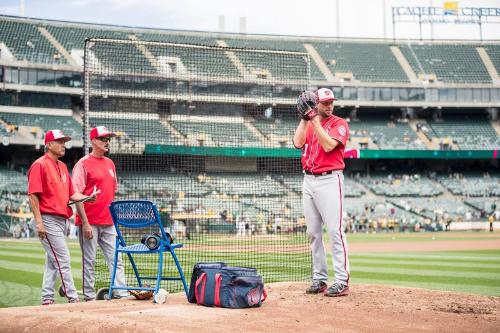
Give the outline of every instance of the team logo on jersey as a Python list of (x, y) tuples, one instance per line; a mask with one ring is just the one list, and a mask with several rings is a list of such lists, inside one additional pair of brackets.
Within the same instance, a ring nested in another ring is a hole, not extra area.
[(341, 136), (345, 136), (346, 134), (346, 128), (343, 126), (339, 126), (338, 129), (338, 131)]
[(112, 178), (115, 178), (115, 175), (113, 170), (111, 169), (109, 169), (109, 172)]

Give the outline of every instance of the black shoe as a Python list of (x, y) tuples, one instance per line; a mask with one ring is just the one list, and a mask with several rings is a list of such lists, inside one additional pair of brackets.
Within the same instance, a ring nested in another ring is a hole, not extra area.
[(336, 297), (341, 296), (345, 296), (349, 294), (349, 289), (348, 285), (340, 283), (335, 283), (330, 287), (329, 287), (325, 293), (325, 296)]
[(312, 284), (306, 291), (307, 294), (315, 294), (322, 293), (327, 289), (327, 285), (325, 282), (321, 281), (315, 280)]

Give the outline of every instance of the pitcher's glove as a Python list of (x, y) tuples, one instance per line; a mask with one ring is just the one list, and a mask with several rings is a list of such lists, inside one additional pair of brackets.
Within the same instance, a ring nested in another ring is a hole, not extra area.
[(137, 300), (148, 300), (153, 298), (154, 294), (154, 292), (149, 290), (129, 290), (129, 293), (134, 296)]
[(317, 114), (317, 96), (313, 91), (309, 91), (305, 90), (299, 96), (297, 100), (297, 112), (299, 117), (307, 121), (313, 119)]

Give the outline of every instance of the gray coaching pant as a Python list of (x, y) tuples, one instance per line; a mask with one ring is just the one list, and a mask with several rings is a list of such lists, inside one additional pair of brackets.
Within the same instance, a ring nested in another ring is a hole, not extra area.
[[(55, 288), (55, 283), (58, 277), (61, 277), (62, 286), (65, 291), (67, 297), (70, 302), (75, 302), (78, 298), (71, 271), (70, 260), (70, 255), (65, 238), (66, 232), (66, 218), (54, 215), (43, 214), (41, 216), (47, 235), (45, 239), (41, 241), (46, 253), (45, 260), (45, 269), (43, 277), (43, 282), (41, 292), (42, 301), (54, 300)], [(35, 225), (34, 221), (31, 222)]]
[(303, 205), (312, 254), (313, 272), (313, 280), (328, 282), (328, 269), (322, 234), (323, 225), (325, 225), (330, 239), (333, 261), (333, 265), (335, 277), (335, 282), (340, 283), (348, 284), (350, 267), (349, 266), (347, 242), (344, 231), (344, 227), (342, 219), (342, 210), (344, 190), (343, 185), (344, 177), (342, 171), (336, 171), (331, 174), (322, 176), (304, 175), (303, 188)]
[[(111, 276), (113, 267), (115, 246), (116, 232), (114, 225), (106, 226), (91, 225), (93, 234), (93, 238), (89, 240), (83, 236), (81, 225), (79, 237), (82, 254), (83, 286), (84, 300), (90, 300), (95, 299), (96, 295), (95, 288), (95, 264), (97, 245), (99, 245), (103, 253)], [(118, 257), (117, 270), (115, 284), (119, 286), (126, 286), (123, 266), (121, 256)], [(129, 294), (127, 290), (116, 290), (116, 295), (123, 297), (127, 297)]]

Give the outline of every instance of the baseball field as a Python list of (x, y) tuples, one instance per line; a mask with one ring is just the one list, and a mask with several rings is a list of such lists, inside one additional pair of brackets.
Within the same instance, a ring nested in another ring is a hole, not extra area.
[[(266, 320), (274, 320), (277, 330), (288, 331), (295, 327), (300, 330), (309, 325), (318, 331), (329, 331), (352, 329), (356, 331), (399, 331), (405, 327), (414, 331), (440, 330), (449, 331), (469, 331), (480, 327), (482, 332), (499, 330), (500, 321), (500, 233), (476, 232), (452, 232), (448, 233), (409, 233), (349, 234), (351, 274), (351, 296), (332, 299), (318, 295), (305, 295), (306, 282), (285, 282), (268, 283), (269, 298), (260, 309), (238, 310), (210, 309), (188, 304), (182, 294), (170, 295), (165, 305), (159, 305), (133, 300), (103, 301), (77, 305), (68, 305), (61, 297), (55, 301), (59, 304), (44, 311), (38, 306), (29, 310), (14, 307), (38, 305), (44, 262), (43, 250), (38, 240), (0, 240), (0, 306), (10, 308), (0, 310), (0, 331), (11, 332), (44, 328), (53, 331), (41, 321), (45, 316), (54, 317), (55, 312), (63, 313), (57, 319), (58, 327), (74, 318), (76, 312), (87, 324), (99, 314), (106, 318), (120, 309), (134, 314), (123, 318), (127, 324), (120, 332), (132, 331), (137, 322), (139, 313), (157, 318), (163, 311), (166, 318), (176, 309), (180, 312), (173, 316), (177, 319), (190, 318), (191, 324), (160, 327), (175, 327), (181, 331), (190, 331), (196, 323), (203, 325), (203, 320), (211, 317), (210, 312), (218, 313), (211, 321), (215, 331), (240, 319), (253, 318), (234, 331), (270, 331)], [(81, 267), (80, 252), (77, 242), (70, 242), (73, 271), (77, 287), (81, 286), (80, 271)], [(211, 250), (220, 250), (224, 247), (231, 248), (231, 240), (213, 240)], [(116, 318), (104, 326), (97, 324), (96, 329), (106, 327), (108, 332), (118, 331)], [(241, 255), (253, 255), (247, 251), (236, 253), (227, 251), (227, 261), (231, 263), (231, 257)], [(266, 259), (276, 260), (276, 267), (283, 266), (270, 250)], [(386, 330), (382, 320), (393, 320), (394, 324), (391, 329)], [(180, 257), (188, 251), (201, 251), (187, 247), (177, 252)], [(279, 308), (286, 312), (286, 316), (272, 317)], [(286, 281), (286, 269), (282, 269), (278, 276)], [(34, 326), (34, 310), (40, 321)], [(331, 321), (314, 317), (320, 315), (330, 317)], [(310, 312), (315, 314), (305, 319), (305, 314)], [(293, 250), (288, 259), (293, 260)], [(134, 308), (123, 308), (126, 304)], [(186, 272), (192, 267), (184, 267)], [(368, 316), (369, 320), (359, 320)], [(357, 316), (358, 320), (349, 321)]]

